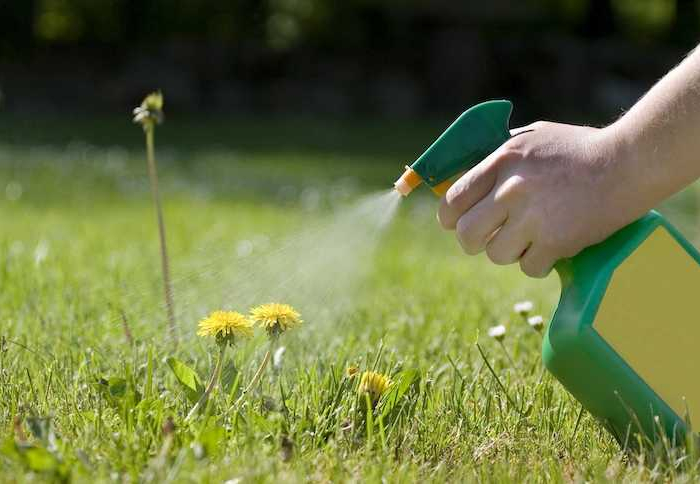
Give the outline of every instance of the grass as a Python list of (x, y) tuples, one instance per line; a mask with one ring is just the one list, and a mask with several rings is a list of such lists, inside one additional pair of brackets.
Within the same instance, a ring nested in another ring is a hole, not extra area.
[[(512, 313), (513, 302), (532, 299), (537, 311), (548, 317), (556, 301), (558, 284), (554, 276), (544, 281), (528, 281), (514, 268), (493, 267), (483, 257), (465, 258), (450, 235), (440, 232), (434, 219), (435, 200), (425, 195), (408, 199), (380, 243), (368, 277), (351, 293), (348, 311), (323, 313), (299, 305), (305, 325), (281, 338), (286, 351), (279, 369), (268, 372), (238, 412), (229, 409), (260, 362), (266, 348), (262, 335), (239, 346), (204, 414), (188, 423), (183, 420), (192, 404), (165, 361), (173, 356), (207, 376), (213, 357), (208, 344), (195, 336), (196, 324), (214, 301), (242, 310), (233, 290), (220, 300), (213, 293), (236, 268), (238, 258), (222, 256), (242, 241), (284, 238), (359, 196), (390, 183), (401, 168), (436, 132), (431, 126), (365, 125), (273, 121), (245, 124), (213, 120), (198, 140), (192, 124), (167, 122), (157, 142), (165, 212), (174, 268), (179, 328), (183, 341), (175, 351), (168, 336), (162, 304), (155, 223), (138, 129), (123, 122), (79, 120), (61, 124), (51, 120), (1, 119), (6, 139), (0, 150), (0, 481), (246, 482), (343, 481), (648, 481), (698, 478), (693, 462), (674, 451), (643, 454), (626, 453), (540, 365), (540, 335)], [(390, 374), (402, 391), (370, 413), (344, 372), (352, 364)], [(695, 197), (685, 194), (670, 205), (677, 222), (692, 216)], [(485, 336), (487, 328), (506, 321), (508, 331), (502, 346)], [(218, 271), (199, 270), (213, 263), (227, 265)]]

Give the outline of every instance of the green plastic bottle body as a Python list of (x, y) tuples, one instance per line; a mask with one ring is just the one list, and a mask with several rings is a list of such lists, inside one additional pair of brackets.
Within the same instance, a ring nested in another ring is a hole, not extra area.
[[(573, 258), (560, 261), (555, 267), (560, 276), (562, 291), (557, 308), (543, 340), (542, 357), (546, 367), (584, 406), (608, 428), (618, 441), (634, 444), (630, 439), (631, 434), (640, 433), (653, 441), (662, 433), (671, 439), (679, 439), (687, 430), (685, 416), (679, 411), (674, 411), (640, 374), (634, 362), (626, 360), (605, 338), (605, 328), (596, 327), (604, 299), (612, 297), (611, 281), (648, 240), (653, 234), (663, 232), (676, 248), (670, 249), (686, 254), (689, 272), (700, 270), (695, 263), (700, 263), (700, 254), (664, 217), (653, 211), (620, 230), (601, 243), (587, 248)], [(679, 303), (664, 300), (661, 285), (671, 282), (664, 271), (664, 260), (636, 261), (647, 265), (656, 276), (637, 281), (623, 281), (627, 286), (636, 284), (650, 286), (659, 285), (659, 296), (652, 304), (662, 306)], [(627, 301), (629, 317), (612, 322), (630, 335), (627, 350), (635, 345), (634, 340), (644, 329), (632, 315), (634, 304), (648, 301)], [(650, 352), (648, 346), (643, 357), (652, 365), (666, 357), (663, 347), (673, 352), (678, 342), (665, 343), (660, 340), (651, 342), (657, 349)], [(669, 325), (696, 325), (689, 313), (690, 320), (682, 321), (660, 319), (654, 322), (659, 328), (671, 330)], [(673, 375), (668, 372), (661, 379), (670, 379)], [(696, 381), (685, 381), (684, 385), (696, 385)], [(688, 355), (689, 359), (698, 359), (693, 355)], [(646, 297), (639, 293), (638, 298)]]

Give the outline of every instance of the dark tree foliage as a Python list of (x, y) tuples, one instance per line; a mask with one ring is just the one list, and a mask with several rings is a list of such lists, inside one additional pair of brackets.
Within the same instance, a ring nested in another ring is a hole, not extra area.
[[(400, 38), (407, 19), (421, 17), (424, 21), (456, 26), (487, 28), (500, 18), (530, 9), (536, 12), (559, 11), (562, 4), (579, 5), (584, 14), (577, 26), (586, 37), (597, 38), (620, 34), (620, 24), (631, 20), (618, 18), (614, 0), (571, 0), (564, 2), (545, 0), (500, 0), (492, 2), (432, 2), (381, 0), (228, 0), (0, 0), (2, 51), (27, 52), (37, 45), (66, 45), (106, 44), (123, 48), (163, 39), (182, 38), (251, 45), (261, 48), (290, 48), (300, 45), (342, 49), (365, 48)], [(672, 38), (680, 42), (690, 42), (698, 37), (697, 0), (675, 0), (675, 15), (670, 33)], [(521, 20), (532, 23), (532, 15), (523, 14)], [(569, 24), (571, 29), (577, 29), (576, 24)]]
[(695, 0), (675, 0), (675, 11), (671, 29), (672, 39), (682, 46), (689, 48), (698, 43), (700, 39), (700, 23), (698, 20), (698, 2)]
[(34, 39), (33, 22), (36, 15), (37, 2), (33, 0), (13, 1), (15, 0), (0, 0), (0, 18), (2, 21), (2, 27), (0, 30), (0, 50), (6, 55), (29, 51), (33, 45)]
[(193, 110), (203, 108), (246, 111), (304, 111), (330, 113), (386, 112), (400, 115), (453, 110), (478, 99), (508, 95), (517, 98), (520, 105), (542, 112), (544, 105), (564, 114), (577, 98), (596, 99), (591, 108), (606, 112), (637, 98), (646, 82), (631, 83), (626, 80), (656, 79), (700, 40), (698, 0), (125, 0), (0, 0), (0, 90), (5, 93), (5, 109), (70, 109), (76, 106), (108, 108), (132, 103), (155, 85), (167, 90), (170, 105)]
[(607, 37), (613, 35), (616, 31), (615, 15), (611, 0), (590, 0), (586, 10), (585, 20), (583, 26), (583, 34), (588, 37), (595, 38)]

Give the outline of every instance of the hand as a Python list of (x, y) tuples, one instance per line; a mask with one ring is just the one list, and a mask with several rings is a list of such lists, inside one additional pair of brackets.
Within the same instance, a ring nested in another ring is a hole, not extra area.
[(558, 259), (573, 256), (586, 247), (603, 240), (615, 231), (639, 217), (654, 204), (634, 190), (635, 173), (627, 167), (633, 165), (622, 159), (622, 144), (616, 141), (612, 128), (601, 129), (544, 122), (537, 122), (529, 126), (512, 131), (513, 137), (456, 182), (443, 197), (437, 218), (445, 229), (454, 230), (465, 252), (474, 255), (484, 250), (495, 264), (510, 264), (519, 261), (522, 272), (533, 277), (545, 277)]

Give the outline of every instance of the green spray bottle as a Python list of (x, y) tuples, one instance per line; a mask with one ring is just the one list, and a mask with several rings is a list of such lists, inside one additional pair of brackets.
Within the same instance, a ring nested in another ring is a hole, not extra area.
[[(700, 309), (694, 305), (700, 286), (700, 253), (663, 216), (652, 210), (640, 219), (621, 229), (601, 243), (588, 247), (572, 258), (561, 260), (555, 266), (561, 281), (561, 297), (543, 340), (542, 356), (545, 366), (621, 443), (632, 442), (632, 434), (640, 434), (652, 440), (663, 434), (676, 442), (686, 434), (694, 420), (700, 421), (700, 325), (697, 320)], [(457, 176), (469, 170), (510, 138), (509, 123), (512, 105), (509, 101), (495, 100), (477, 105), (464, 112), (403, 174), (394, 186), (404, 196), (424, 182), (438, 195), (444, 194)]]

